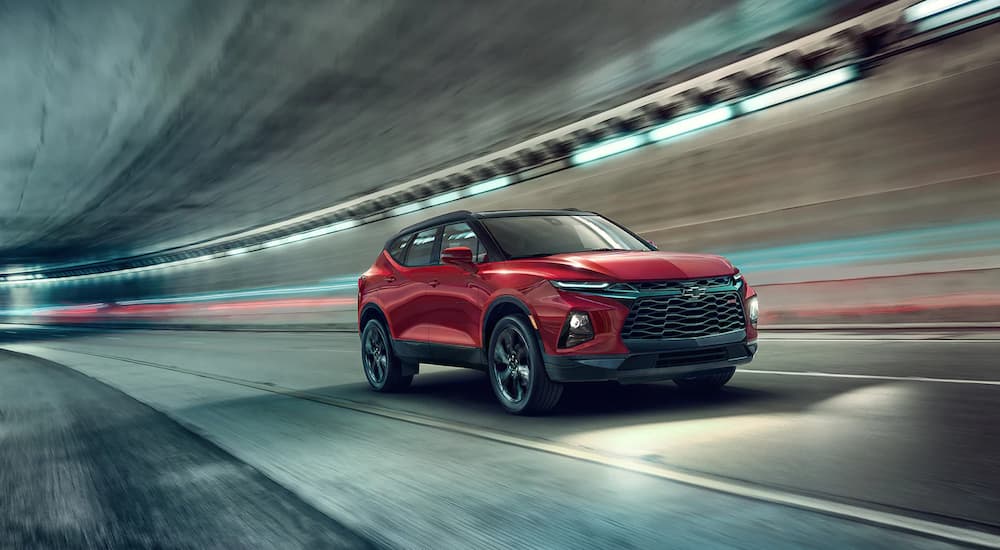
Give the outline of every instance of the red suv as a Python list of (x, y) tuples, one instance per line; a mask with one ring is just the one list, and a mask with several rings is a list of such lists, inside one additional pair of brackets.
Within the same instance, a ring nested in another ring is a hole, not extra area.
[(615, 380), (624, 383), (673, 380), (684, 389), (709, 390), (721, 387), (732, 377), (736, 365), (750, 362), (756, 351), (757, 298), (754, 292), (730, 262), (720, 256), (659, 252), (652, 244), (622, 226), (595, 213), (574, 210), (454, 212), (408, 227), (392, 237), (372, 267), (359, 278), (359, 318), (364, 372), (372, 388), (379, 392), (406, 389), (422, 362), (487, 370), (495, 394), (507, 411), (520, 414), (545, 412), (556, 405), (566, 382)]

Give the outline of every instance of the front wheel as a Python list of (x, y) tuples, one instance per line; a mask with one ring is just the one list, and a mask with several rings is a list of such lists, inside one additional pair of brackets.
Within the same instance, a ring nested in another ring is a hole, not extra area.
[(515, 414), (537, 414), (547, 412), (556, 406), (563, 392), (563, 386), (550, 380), (545, 370), (540, 345), (527, 320), (521, 315), (511, 315), (503, 318), (497, 323), (491, 335), (489, 347), (489, 374), (491, 385), (497, 398), (506, 411)]
[(717, 373), (673, 380), (683, 390), (695, 393), (710, 393), (718, 390), (724, 386), (733, 376), (736, 370), (733, 366)]
[(365, 374), (369, 384), (373, 390), (380, 392), (390, 392), (406, 389), (411, 384), (413, 375), (403, 375), (402, 362), (394, 353), (386, 330), (378, 320), (373, 319), (367, 323), (362, 334), (362, 361)]

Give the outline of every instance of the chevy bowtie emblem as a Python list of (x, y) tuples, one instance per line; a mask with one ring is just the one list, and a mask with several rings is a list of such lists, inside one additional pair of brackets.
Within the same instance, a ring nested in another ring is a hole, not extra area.
[(705, 294), (705, 289), (701, 287), (695, 286), (691, 286), (689, 287), (685, 287), (682, 292), (682, 296), (691, 299), (695, 299), (703, 297)]

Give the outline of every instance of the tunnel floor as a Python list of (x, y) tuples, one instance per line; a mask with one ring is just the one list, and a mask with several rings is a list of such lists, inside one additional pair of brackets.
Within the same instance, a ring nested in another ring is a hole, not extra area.
[(370, 542), (302, 502), (299, 498), (240, 461), (156, 411), (106, 385), (52, 362), (0, 351), (0, 531), (1, 548), (373, 548)]
[[(356, 334), (145, 331), (99, 331), (13, 327), (0, 334), (1, 347), (58, 362), (116, 388), (182, 422), (350, 530), (387, 547), (651, 548), (876, 547), (938, 548), (951, 546), (944, 540), (871, 525), (862, 518), (847, 519), (657, 478), (620, 465), (620, 460), (716, 480), (728, 480), (780, 494), (801, 495), (824, 502), (910, 517), (946, 528), (958, 526), (995, 536), (1000, 508), (1000, 480), (996, 479), (1000, 429), (983, 419), (996, 417), (1000, 384), (993, 361), (1000, 347), (996, 334), (806, 334), (763, 337), (759, 357), (714, 398), (683, 396), (671, 383), (621, 387), (601, 384), (573, 387), (554, 415), (535, 419), (502, 414), (481, 373), (424, 365), (410, 392), (390, 396), (369, 392), (358, 364)], [(142, 430), (131, 434), (142, 453), (165, 454), (159, 438), (142, 437)], [(3, 372), (5, 383), (17, 371)]]

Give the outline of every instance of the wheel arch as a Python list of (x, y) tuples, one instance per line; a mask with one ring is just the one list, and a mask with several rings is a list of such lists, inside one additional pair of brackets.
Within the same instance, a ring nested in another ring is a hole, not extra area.
[(367, 303), (362, 309), (359, 315), (359, 327), (358, 325), (359, 336), (363, 331), (368, 322), (373, 319), (379, 320), (385, 328), (390, 339), (393, 337), (391, 328), (388, 322), (388, 318), (378, 305), (374, 303)]
[(535, 329), (537, 336), (537, 327), (532, 313), (529, 307), (521, 300), (513, 296), (505, 295), (497, 298), (488, 306), (483, 318), (481, 339), (483, 352), (489, 347), (489, 342), (493, 329), (499, 320), (508, 315), (520, 313), (528, 317), (530, 325)]

